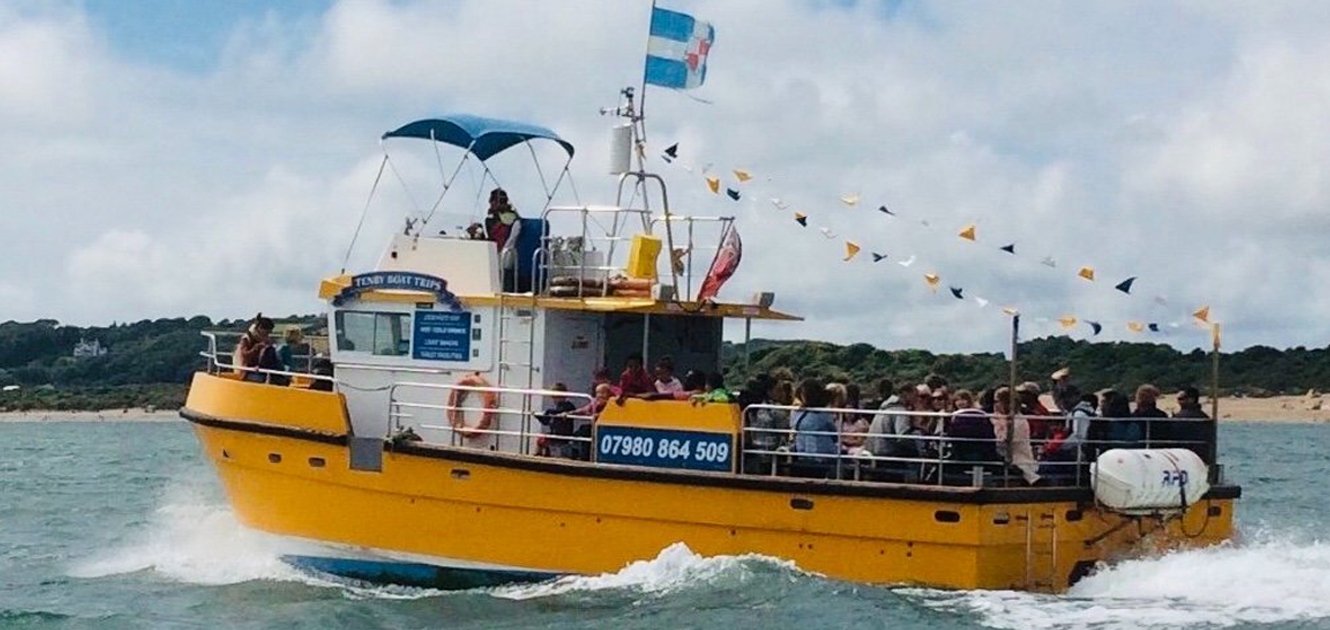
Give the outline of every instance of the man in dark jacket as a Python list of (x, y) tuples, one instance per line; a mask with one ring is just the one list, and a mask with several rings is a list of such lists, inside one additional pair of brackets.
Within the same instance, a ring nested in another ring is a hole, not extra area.
[(1179, 409), (1172, 418), (1181, 419), (1170, 423), (1169, 432), (1171, 439), (1177, 442), (1176, 446), (1187, 448), (1194, 451), (1204, 460), (1209, 462), (1209, 443), (1212, 439), (1214, 425), (1200, 405), (1198, 388), (1188, 386), (1179, 391), (1177, 398)]

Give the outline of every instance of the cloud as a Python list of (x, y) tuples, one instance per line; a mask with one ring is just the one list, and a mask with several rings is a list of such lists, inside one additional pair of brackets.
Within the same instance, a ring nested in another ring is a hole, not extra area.
[[(1296, 345), (1319, 339), (1330, 305), (1309, 290), (1330, 280), (1323, 241), (1330, 92), (1324, 10), (1126, 3), (1088, 7), (1078, 3), (982, 7), (908, 4), (889, 14), (877, 3), (750, 2), (679, 5), (717, 25), (704, 104), (658, 89), (647, 93), (652, 153), (677, 140), (683, 163), (752, 170), (740, 204), (708, 192), (697, 174), (661, 164), (676, 212), (735, 216), (746, 241), (745, 261), (723, 295), (740, 299), (759, 290), (776, 290), (777, 306), (808, 316), (806, 324), (757, 326), (754, 333), (950, 350), (1001, 350), (1009, 323), (997, 307), (1008, 303), (1052, 319), (1067, 313), (1107, 322), (1181, 320), (1203, 302), (1229, 323), (1229, 345)], [(117, 35), (75, 8), (0, 11), (0, 142), (19, 149), (0, 152), (0, 227), (10, 251), (0, 261), (0, 319), (49, 316), (80, 323), (205, 312), (217, 316), (316, 311), (315, 281), (338, 270), (379, 164), (378, 134), (407, 120), (458, 110), (531, 120), (554, 128), (579, 147), (573, 172), (581, 202), (612, 199), (601, 107), (613, 105), (617, 87), (639, 83), (647, 7), (624, 2), (544, 3), (499, 0), (482, 2), (340, 2), (314, 17), (259, 13), (237, 23), (207, 69), (183, 69), (117, 54)], [(388, 143), (394, 166), (384, 177), (351, 261), (352, 269), (368, 267), (403, 215), (427, 210), (438, 192), (439, 166), (428, 144), (402, 140)], [(453, 230), (475, 216), (480, 171), (464, 169), (431, 228)], [(544, 201), (523, 154), (496, 158), (493, 172), (531, 215)], [(914, 267), (840, 261), (842, 244), (815, 236), (820, 225), (898, 260), (917, 255)], [(920, 278), (926, 270), (993, 302), (987, 309), (928, 291)], [(765, 201), (777, 196), (811, 217), (805, 230)], [(1078, 265), (1092, 264), (1107, 281), (1091, 285), (1072, 276)], [(1140, 275), (1132, 299), (1111, 290), (1114, 281)], [(547, 176), (561, 167), (559, 151), (539, 153)], [(1204, 336), (1179, 333), (1166, 340), (1184, 346), (1204, 344)], [(954, 238), (957, 228), (977, 224), (978, 244)], [(883, 201), (903, 214), (893, 219), (873, 210)], [(852, 209), (837, 200), (852, 191), (864, 200)], [(1062, 261), (1057, 271), (1037, 264), (1045, 254)], [(1103, 337), (1140, 338), (1110, 325)], [(699, 255), (716, 234), (698, 232)], [(1149, 301), (1156, 293), (1170, 296), (1168, 308)], [(1017, 258), (995, 250), (1018, 242)]]

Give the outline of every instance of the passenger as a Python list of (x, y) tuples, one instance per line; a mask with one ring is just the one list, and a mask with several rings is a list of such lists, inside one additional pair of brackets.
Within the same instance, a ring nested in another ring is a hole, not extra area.
[[(936, 417), (932, 413), (932, 388), (926, 384), (918, 384), (916, 388), (916, 396), (911, 410), (917, 412), (910, 417), (912, 430), (909, 432), (920, 435), (934, 435), (938, 424)], [(919, 440), (911, 440), (917, 445), (921, 447), (925, 444)]]
[[(332, 362), (326, 358), (317, 358), (312, 360), (311, 367), (311, 374), (330, 378), (334, 376), (334, 367)], [(317, 391), (333, 391), (334, 385), (333, 380), (323, 379), (315, 379), (309, 384), (309, 389)]]
[(995, 400), (994, 396), (997, 386), (985, 388), (979, 395), (977, 406), (986, 413), (990, 414), (994, 412)]
[(780, 379), (776, 379), (775, 385), (771, 388), (771, 400), (772, 404), (786, 406), (792, 406), (795, 402), (794, 386), (792, 380)]
[(1036, 382), (1028, 381), (1021, 384), (1017, 389), (1020, 414), (1025, 415), (1030, 426), (1031, 438), (1037, 441), (1045, 441), (1052, 435), (1054, 427), (1059, 423), (1052, 417), (1052, 413), (1040, 400), (1041, 388)]
[(997, 451), (1009, 465), (1017, 469), (1028, 484), (1034, 485), (1039, 481), (1038, 466), (1034, 456), (1028, 420), (1021, 414), (1012, 412), (1014, 408), (1010, 389), (1003, 387), (995, 391), (995, 412), (991, 417)]
[[(841, 437), (841, 449), (843, 453), (856, 455), (866, 450), (866, 445), (871, 426), (869, 414), (854, 412), (842, 412), (838, 420)], [(846, 396), (845, 409), (858, 409), (858, 387), (851, 384), (844, 386)]]
[(1070, 378), (1071, 372), (1069, 367), (1063, 367), (1053, 372), (1050, 377), (1053, 383), (1051, 391), (1053, 403), (1057, 411), (1065, 415), (1069, 415), (1076, 405), (1081, 401), (1076, 397), (1067, 396), (1066, 388), (1072, 385)]
[[(701, 372), (691, 370), (685, 374), (683, 383), (677, 391), (663, 392), (655, 392), (635, 395), (630, 397), (651, 401), (660, 400), (676, 400), (685, 401), (690, 400), (693, 396), (705, 394), (707, 379)], [(631, 396), (619, 395), (618, 404), (623, 404), (624, 400)]]
[(705, 388), (702, 393), (691, 396), (690, 400), (700, 403), (729, 403), (733, 402), (733, 394), (725, 387), (723, 374), (717, 372), (709, 373), (705, 378)]
[(266, 349), (272, 349), (271, 334), (275, 326), (274, 321), (258, 313), (250, 323), (245, 333), (241, 336), (233, 353), (233, 364), (242, 371), (242, 378), (247, 381), (256, 382), (266, 382), (266, 375), (253, 369), (263, 367), (259, 364), (265, 359), (264, 354)]
[(293, 372), (300, 371), (308, 371), (311, 367), (310, 345), (304, 342), (302, 330), (296, 326), (286, 329), (283, 345), (278, 349), (278, 357), (285, 371)]
[(576, 428), (572, 431), (572, 435), (580, 439), (570, 442), (567, 449), (569, 458), (586, 461), (590, 459), (590, 441), (592, 434), (592, 428), (597, 418), (614, 396), (614, 389), (607, 383), (603, 383), (596, 386), (593, 400), (581, 407), (568, 412), (566, 416), (571, 416)]
[[(808, 378), (801, 382), (798, 389), (799, 409), (793, 413), (792, 424), (795, 433), (794, 437), (793, 450), (798, 453), (832, 456), (839, 454), (839, 449), (836, 439), (836, 425), (831, 412), (816, 411), (812, 409), (825, 407), (828, 402), (828, 395), (825, 387), (818, 379)], [(816, 458), (817, 462), (830, 463), (830, 458)]]
[(776, 395), (776, 384), (770, 376), (760, 375), (748, 381), (739, 396), (739, 402), (746, 424), (744, 445), (746, 451), (762, 451), (745, 455), (745, 472), (752, 474), (771, 473), (774, 457), (773, 452), (783, 444), (787, 438), (790, 427), (789, 410), (762, 407), (757, 409), (749, 408), (755, 405), (773, 405), (782, 404), (775, 401)]
[(1150, 447), (1153, 443), (1170, 439), (1167, 423), (1156, 423), (1153, 419), (1168, 418), (1168, 414), (1158, 408), (1157, 403), (1160, 393), (1157, 387), (1150, 384), (1143, 384), (1136, 389), (1136, 406), (1132, 413), (1132, 417), (1142, 419), (1146, 446)]
[(955, 439), (950, 445), (949, 459), (972, 464), (980, 462), (994, 464), (1002, 462), (996, 447), (994, 426), (987, 413), (978, 408), (972, 392), (963, 388), (954, 394), (955, 410), (946, 426), (946, 437)]
[(1096, 434), (1094, 441), (1103, 441), (1102, 447), (1096, 450), (1095, 456), (1097, 459), (1098, 452), (1115, 448), (1137, 448), (1144, 437), (1144, 432), (1140, 422), (1133, 419), (1127, 396), (1115, 390), (1111, 390), (1104, 393), (1101, 399), (1101, 415), (1104, 428), (1101, 438)]
[(935, 389), (946, 388), (950, 385), (947, 378), (937, 373), (929, 373), (924, 380), (924, 384), (929, 388), (930, 392)]
[(609, 386), (616, 396), (620, 396), (622, 393), (618, 386), (611, 381), (611, 372), (606, 368), (598, 368), (593, 374), (592, 383), (589, 390), (593, 395), (599, 385), (604, 384)]
[(1064, 387), (1065, 400), (1070, 400), (1075, 396), (1076, 404), (1070, 405), (1069, 420), (1070, 428), (1064, 437), (1054, 442), (1050, 442), (1045, 451), (1045, 459), (1054, 459), (1064, 461), (1075, 461), (1090, 453), (1082, 449), (1089, 439), (1091, 427), (1094, 420), (1099, 402), (1098, 396), (1093, 393), (1081, 394), (1077, 386), (1069, 384)]
[(495, 243), (500, 255), (500, 268), (503, 279), (505, 292), (516, 290), (516, 267), (517, 257), (515, 248), (521, 229), (520, 217), (515, 209), (509, 202), (507, 193), (501, 188), (495, 188), (490, 193), (488, 210), (484, 225), (487, 238)]
[(1184, 447), (1194, 451), (1205, 461), (1209, 462), (1210, 457), (1208, 443), (1211, 438), (1211, 427), (1210, 418), (1201, 407), (1197, 388), (1188, 386), (1180, 390), (1177, 396), (1179, 411), (1172, 416), (1177, 420), (1172, 422), (1171, 433), (1178, 446)]
[(627, 358), (625, 368), (620, 377), (619, 382), (620, 394), (641, 394), (655, 391), (653, 380), (643, 366), (643, 356), (639, 353), (632, 353)]
[(673, 359), (669, 356), (663, 356), (657, 362), (655, 368), (655, 377), (654, 388), (657, 393), (673, 393), (683, 390), (683, 385), (675, 376), (675, 371)]
[[(912, 410), (918, 395), (915, 386), (903, 385), (895, 393), (884, 401), (870, 426), (869, 432), (871, 436), (866, 447), (876, 456), (895, 457), (916, 456), (917, 450), (912, 442), (890, 436), (904, 436), (912, 433), (912, 417), (904, 412)], [(884, 379), (886, 388), (890, 389), (891, 382)]]
[[(574, 432), (574, 420), (566, 416), (575, 411), (577, 407), (565, 396), (552, 394), (549, 398), (552, 405), (536, 416), (546, 434), (556, 436), (571, 436)], [(542, 436), (537, 439), (537, 455), (566, 457), (568, 440), (556, 440)], [(569, 391), (564, 383), (558, 382), (551, 387), (551, 391), (562, 392)]]

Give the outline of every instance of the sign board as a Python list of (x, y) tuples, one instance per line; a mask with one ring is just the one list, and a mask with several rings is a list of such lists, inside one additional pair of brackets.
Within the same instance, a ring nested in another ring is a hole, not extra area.
[(472, 316), (470, 312), (445, 311), (429, 311), (419, 310), (414, 313), (412, 348), (412, 359), (421, 360), (467, 362), (471, 361)]
[(387, 271), (377, 271), (353, 276), (349, 285), (343, 289), (333, 300), (334, 305), (340, 305), (346, 301), (357, 297), (363, 292), (377, 290), (399, 290), (423, 292), (433, 294), (438, 302), (448, 305), (456, 311), (462, 308), (455, 295), (447, 290), (447, 281), (431, 275), (411, 272)]
[(596, 462), (665, 468), (732, 472), (734, 458), (733, 435), (726, 433), (602, 425), (596, 428)]

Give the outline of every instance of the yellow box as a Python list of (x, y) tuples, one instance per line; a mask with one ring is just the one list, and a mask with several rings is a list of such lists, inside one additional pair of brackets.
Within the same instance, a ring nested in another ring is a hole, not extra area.
[(626, 273), (629, 277), (639, 279), (655, 279), (657, 275), (657, 260), (662, 248), (662, 241), (656, 237), (644, 234), (633, 235), (631, 247), (626, 268)]

